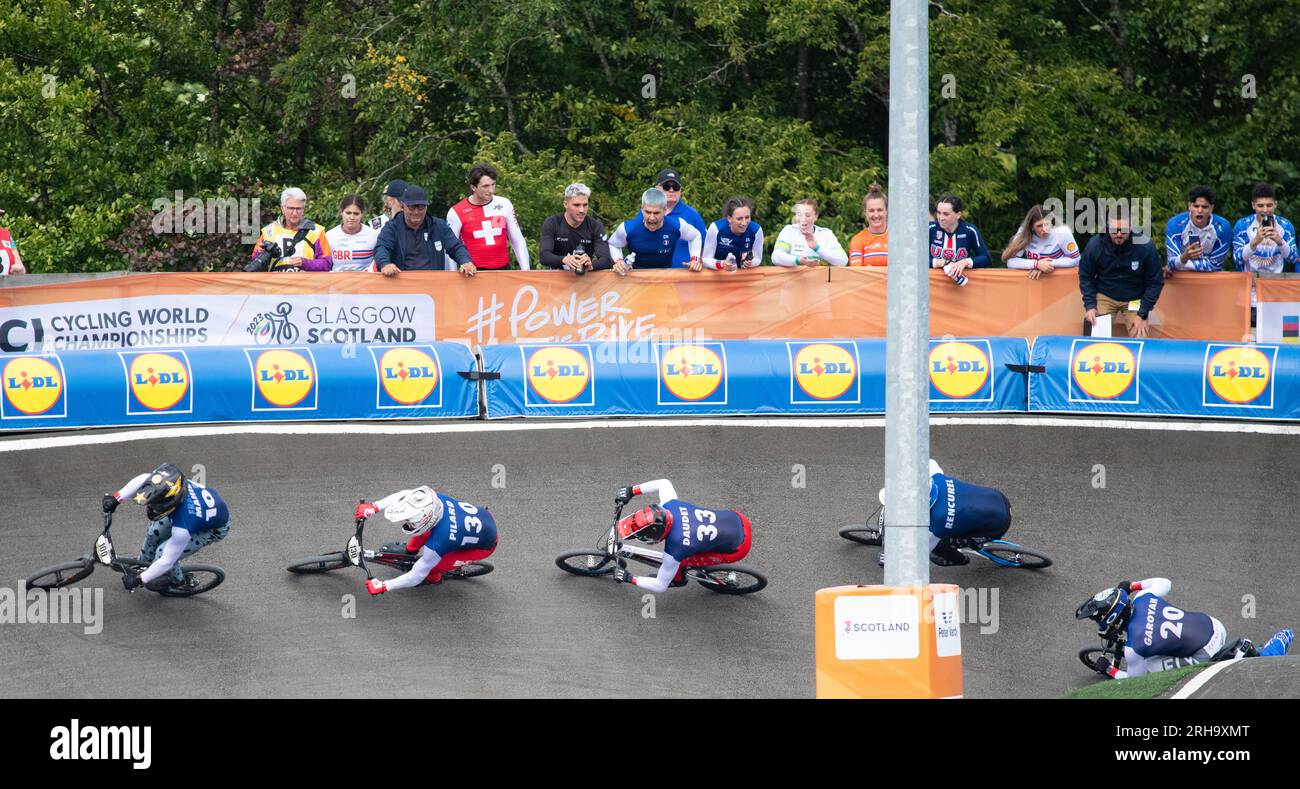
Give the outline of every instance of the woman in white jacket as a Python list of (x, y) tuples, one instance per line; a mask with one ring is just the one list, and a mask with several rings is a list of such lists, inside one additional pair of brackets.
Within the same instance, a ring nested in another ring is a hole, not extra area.
[(836, 266), (847, 266), (848, 256), (830, 229), (815, 224), (819, 214), (817, 201), (813, 199), (804, 199), (795, 204), (794, 223), (785, 226), (778, 236), (772, 256), (773, 264), (787, 267), (802, 266), (816, 267), (825, 264)]

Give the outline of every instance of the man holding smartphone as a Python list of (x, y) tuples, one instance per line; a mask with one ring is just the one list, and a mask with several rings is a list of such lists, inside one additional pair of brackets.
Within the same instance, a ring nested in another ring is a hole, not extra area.
[(1240, 271), (1280, 273), (1287, 267), (1294, 268), (1298, 258), (1294, 227), (1289, 220), (1275, 214), (1277, 202), (1274, 189), (1270, 184), (1260, 183), (1252, 190), (1252, 206), (1254, 213), (1238, 220), (1234, 227), (1234, 260)]
[(1188, 192), (1188, 210), (1171, 218), (1166, 225), (1166, 277), (1177, 271), (1222, 271), (1224, 262), (1231, 247), (1232, 230), (1227, 219), (1214, 213), (1215, 193), (1207, 186), (1196, 186)]

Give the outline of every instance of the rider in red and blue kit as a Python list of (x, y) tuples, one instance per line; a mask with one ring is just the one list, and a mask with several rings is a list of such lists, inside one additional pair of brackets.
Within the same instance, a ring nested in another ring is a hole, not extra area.
[(623, 568), (615, 569), (614, 579), (657, 593), (682, 582), (681, 573), (685, 568), (734, 563), (748, 555), (751, 544), (751, 526), (747, 516), (735, 510), (705, 508), (679, 499), (672, 483), (665, 478), (633, 486), (622, 487), (616, 497), (616, 504), (625, 504), (638, 495), (658, 495), (661, 503), (650, 505), (620, 520), (617, 525), (618, 537), (653, 543), (663, 540), (665, 544), (662, 563), (656, 576), (635, 576)]

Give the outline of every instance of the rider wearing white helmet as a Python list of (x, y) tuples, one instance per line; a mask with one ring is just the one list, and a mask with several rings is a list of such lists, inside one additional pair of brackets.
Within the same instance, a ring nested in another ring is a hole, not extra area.
[(420, 552), (420, 557), (410, 571), (387, 582), (369, 578), (365, 586), (371, 595), (381, 594), (388, 590), (415, 587), (424, 582), (435, 584), (441, 581), (442, 574), (462, 564), (483, 559), (495, 550), (498, 540), (497, 525), (488, 510), (436, 492), (428, 485), (412, 489), (402, 490), (373, 503), (363, 502), (356, 507), (355, 518), (362, 519), (381, 511), (389, 521), (399, 526), (408, 539), (406, 549), (410, 553)]

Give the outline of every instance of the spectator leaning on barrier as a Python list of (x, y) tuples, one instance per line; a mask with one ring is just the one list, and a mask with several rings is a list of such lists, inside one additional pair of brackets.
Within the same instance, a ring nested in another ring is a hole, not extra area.
[[(16, 243), (7, 227), (0, 227), (0, 277), (4, 276), (24, 274), (26, 270), (18, 250)], [(0, 208), (0, 217), (5, 213)]]
[[(665, 220), (682, 219), (686, 221), (703, 237), (707, 231), (703, 218), (697, 210), (682, 200), (683, 192), (683, 183), (679, 173), (671, 168), (665, 168), (657, 173), (654, 182), (655, 187), (666, 195), (667, 209)], [(698, 258), (698, 249), (693, 255), (686, 240), (683, 236), (678, 242), (672, 257), (672, 267), (686, 267), (692, 262), (692, 258)], [(692, 268), (697, 271), (701, 268), (697, 261)], [(639, 213), (637, 219), (643, 218)]]
[(754, 204), (748, 197), (734, 196), (726, 201), (723, 207), (724, 216), (708, 226), (703, 246), (702, 262), (705, 267), (719, 270), (734, 271), (740, 268), (758, 267), (762, 263), (763, 243), (763, 230), (752, 218)]
[(542, 265), (555, 269), (574, 271), (608, 270), (613, 265), (603, 223), (589, 216), (591, 189), (582, 183), (574, 183), (566, 187), (564, 194), (564, 211), (547, 218), (542, 225), (539, 247), (539, 254)]
[(383, 209), (381, 213), (370, 220), (367, 225), (377, 231), (381, 230), (385, 224), (401, 210), (401, 204), (400, 200), (408, 185), (404, 180), (394, 179), (387, 184), (383, 194)]
[(1232, 231), (1227, 219), (1213, 213), (1215, 198), (1213, 190), (1206, 186), (1196, 186), (1188, 192), (1188, 210), (1172, 217), (1166, 225), (1166, 276), (1174, 271), (1222, 271), (1224, 261), (1231, 248)]
[(962, 220), (963, 203), (957, 196), (949, 194), (938, 198), (935, 207), (935, 220), (929, 224), (931, 268), (943, 268), (952, 279), (957, 280), (966, 269), (974, 267), (982, 268), (990, 266), (990, 258), (978, 228)]
[(850, 239), (849, 253), (849, 266), (887, 266), (888, 260), (887, 198), (880, 184), (872, 183), (863, 201), (863, 212), (868, 226)]
[(476, 271), (469, 252), (443, 220), (427, 215), (428, 198), (424, 190), (417, 186), (408, 186), (402, 197), (403, 209), (380, 231), (375, 252), (374, 270), (380, 271), (385, 276), (395, 276), (405, 270), (452, 270), (456, 265), (464, 276), (473, 276)]
[[(323, 228), (303, 217), (307, 200), (305, 193), (299, 188), (289, 187), (282, 192), (280, 200), (282, 215), (280, 219), (263, 228), (250, 256), (250, 261), (258, 264), (252, 270), (289, 271), (329, 271), (332, 266), (331, 250)], [(265, 247), (270, 254), (269, 259), (260, 255)]]
[(1238, 220), (1233, 229), (1233, 249), (1234, 261), (1240, 271), (1281, 273), (1289, 263), (1294, 268), (1300, 255), (1297, 251), (1294, 226), (1288, 219), (1276, 215), (1276, 198), (1274, 189), (1270, 184), (1258, 183), (1252, 191), (1252, 214)]
[(1007, 245), (1002, 254), (1002, 258), (1008, 269), (1028, 270), (1030, 279), (1037, 279), (1043, 274), (1050, 274), (1058, 268), (1076, 268), (1079, 264), (1080, 250), (1069, 228), (1062, 225), (1055, 225), (1055, 216), (1041, 205), (1035, 205), (1030, 209), (1016, 234)]
[(530, 259), (525, 239), (510, 201), (494, 193), (499, 174), (492, 165), (477, 163), (470, 168), (467, 181), (471, 194), (448, 210), (446, 220), (452, 231), (467, 248), (478, 270), (506, 270), (509, 266), (508, 247), (513, 248), (520, 270), (529, 270)]
[[(641, 199), (641, 210), (634, 218), (618, 224), (608, 242), (614, 262), (613, 269), (622, 276), (634, 267), (663, 269), (672, 267), (674, 252), (679, 241), (685, 241), (689, 250), (688, 267), (698, 272), (703, 267), (700, 261), (702, 234), (684, 218), (667, 218), (667, 195), (656, 187), (643, 192)], [(624, 256), (624, 246), (628, 248), (628, 257)]]
[(1093, 324), (1099, 316), (1121, 313), (1128, 316), (1130, 336), (1141, 338), (1148, 336), (1148, 317), (1155, 306), (1163, 287), (1163, 269), (1158, 252), (1150, 239), (1133, 231), (1126, 215), (1108, 217), (1107, 233), (1094, 236), (1084, 250), (1079, 267), (1079, 282), (1087, 321)]
[(812, 267), (828, 264), (834, 266), (845, 266), (848, 262), (848, 256), (830, 229), (815, 225), (819, 216), (817, 200), (805, 199), (795, 203), (794, 222), (784, 227), (779, 234), (772, 255), (772, 264), (790, 267), (802, 265)]
[(330, 246), (333, 271), (368, 271), (372, 268), (374, 253), (379, 231), (362, 222), (365, 208), (360, 195), (352, 194), (344, 197), (339, 206), (341, 224), (327, 231), (326, 238)]

